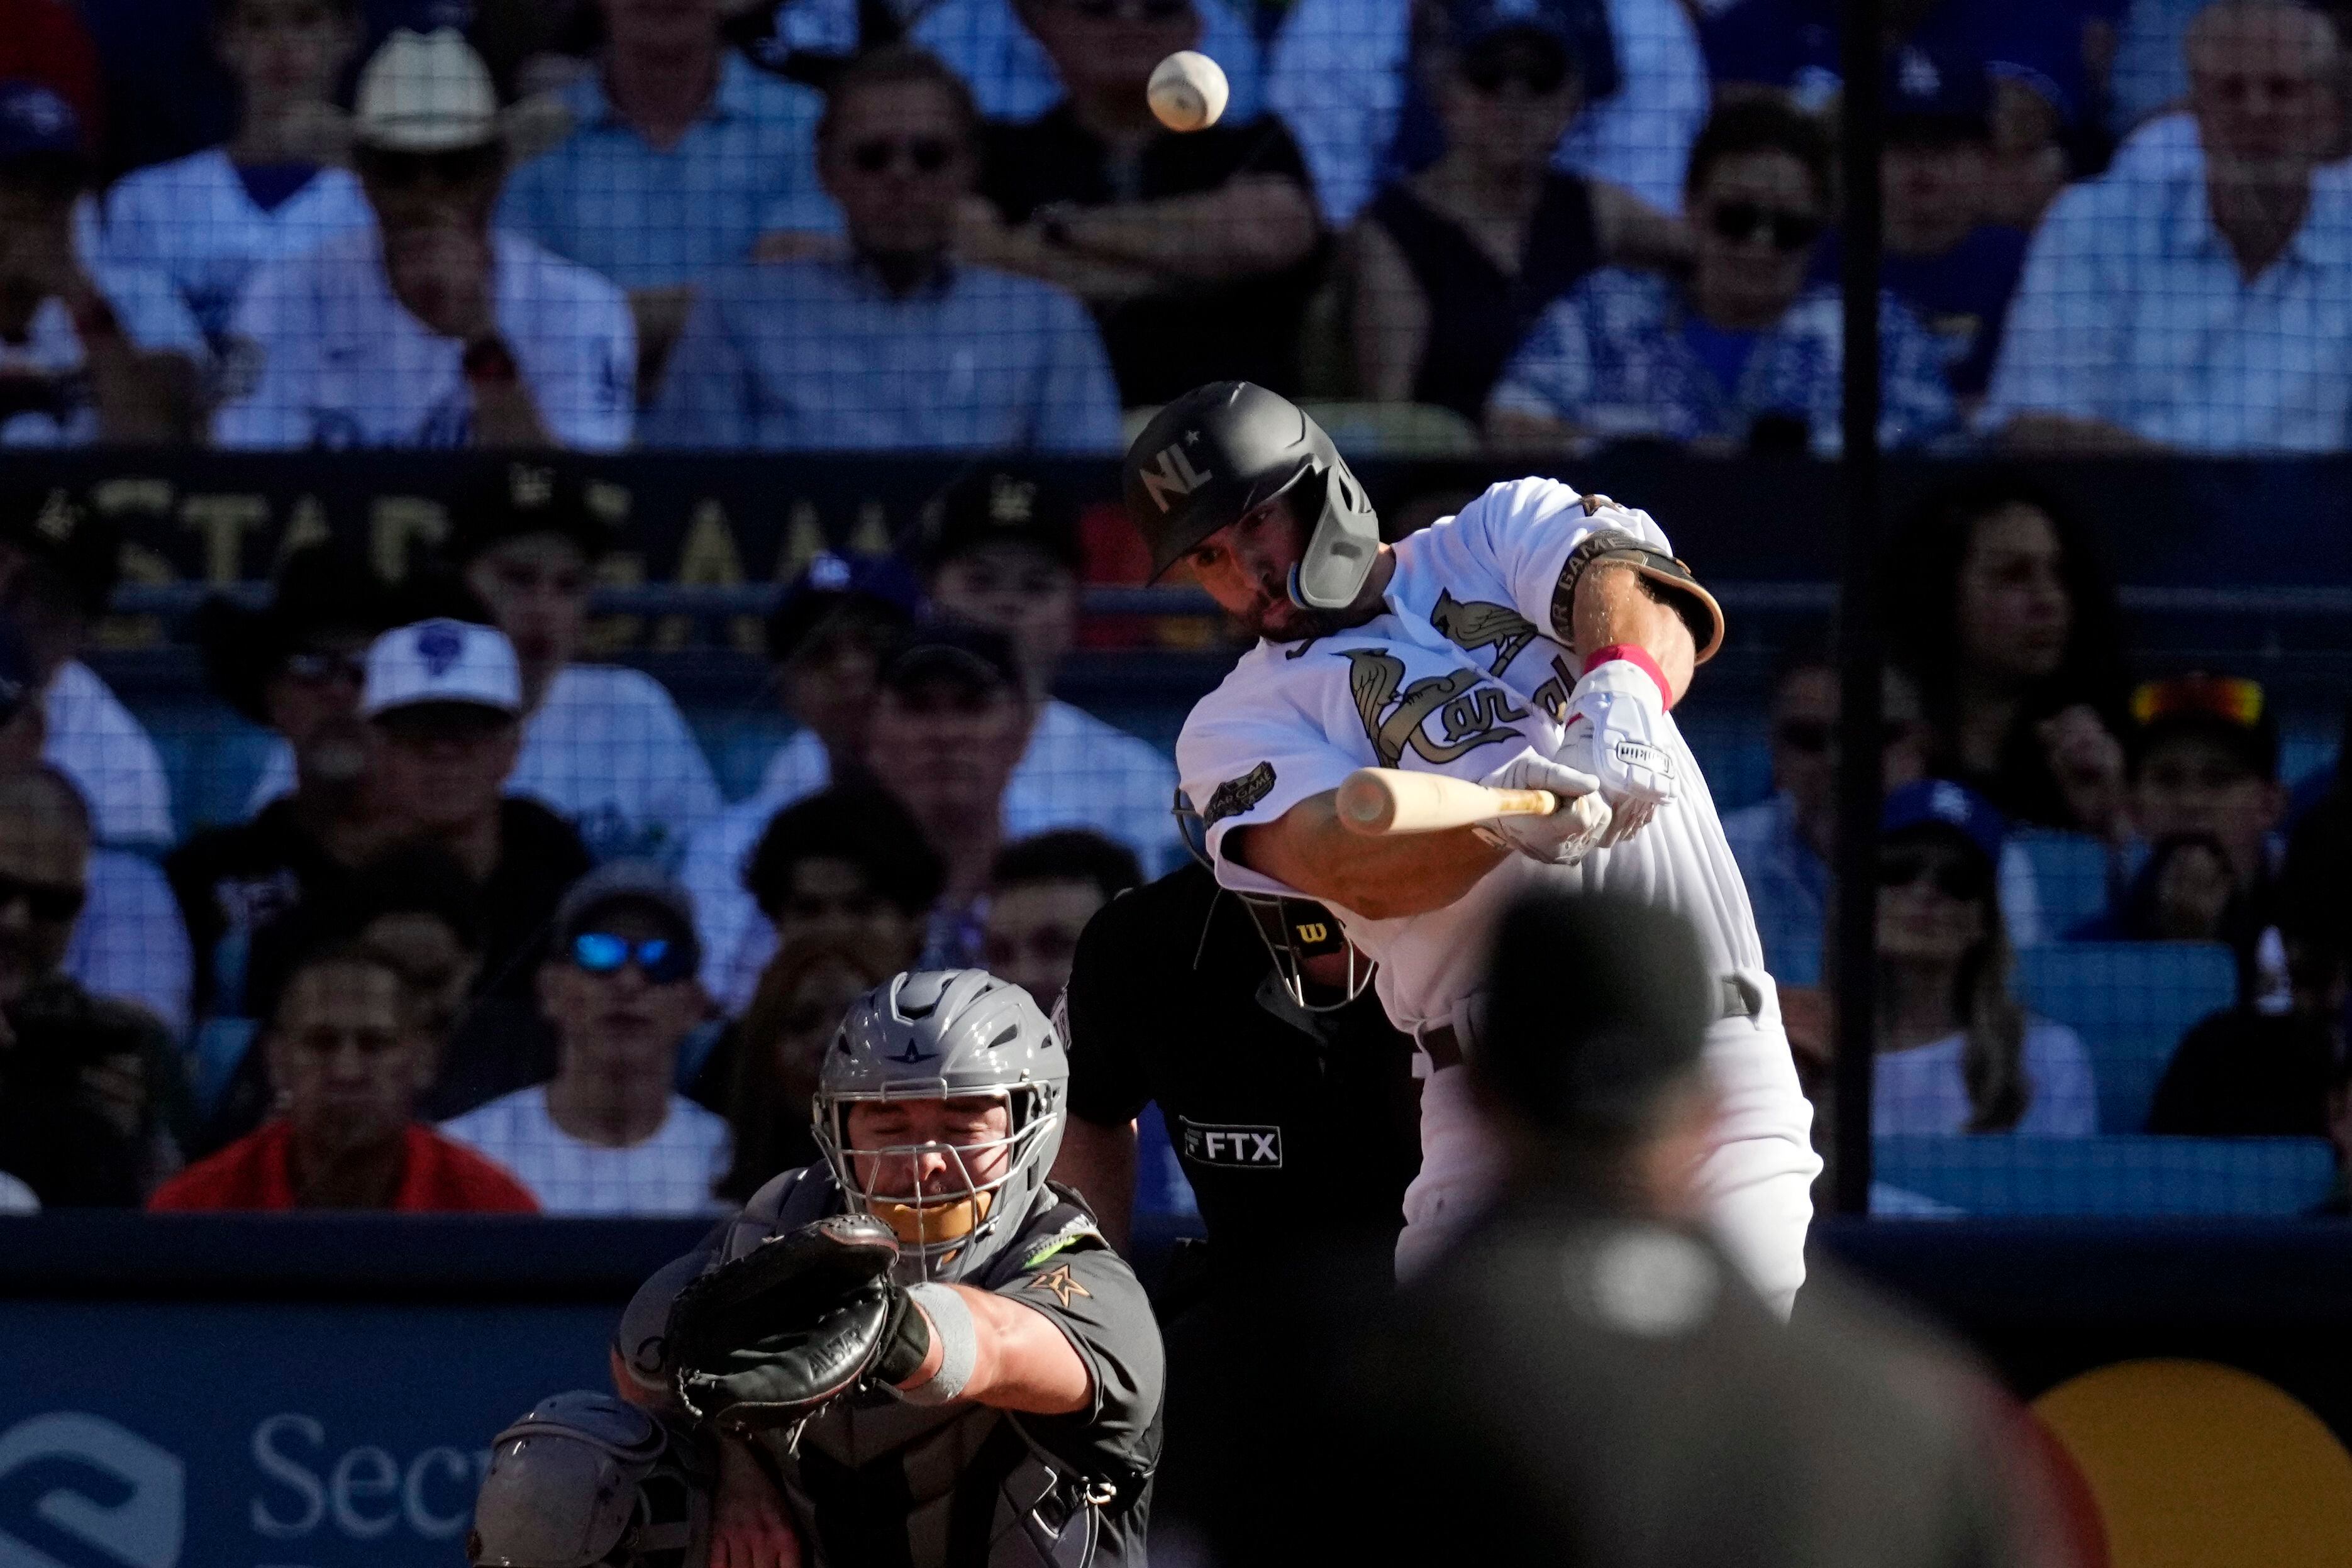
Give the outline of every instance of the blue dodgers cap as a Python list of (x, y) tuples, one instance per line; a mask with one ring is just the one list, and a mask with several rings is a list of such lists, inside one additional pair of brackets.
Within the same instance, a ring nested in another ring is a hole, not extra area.
[(1612, 95), (1620, 84), (1620, 72), (1607, 11), (1601, 0), (1452, 0), (1446, 6), (1447, 30), (1454, 48), (1465, 52), (1513, 33), (1528, 33), (1548, 39), (1564, 50), (1575, 68), (1587, 104)]
[(14, 78), (0, 82), (0, 161), (37, 157), (80, 159), (86, 154), (79, 118), (69, 104), (52, 89), (34, 81)]
[(1886, 58), (1883, 107), (1885, 129), (1894, 140), (1984, 140), (1990, 136), (1991, 83), (1983, 61), (1942, 48), (1906, 44), (1893, 50)]
[(827, 624), (840, 612), (849, 611), (893, 632), (911, 622), (920, 604), (920, 589), (910, 570), (894, 558), (840, 554), (828, 550), (816, 555), (780, 597), (768, 620), (766, 632), (769, 658), (779, 664), (790, 659), (818, 629)]
[(1939, 827), (1955, 832), (1977, 848), (1990, 863), (1999, 863), (2008, 825), (2000, 812), (1979, 794), (1956, 781), (1930, 779), (1908, 784), (1888, 794), (1882, 810), (1881, 832), (1884, 838), (1921, 826)]

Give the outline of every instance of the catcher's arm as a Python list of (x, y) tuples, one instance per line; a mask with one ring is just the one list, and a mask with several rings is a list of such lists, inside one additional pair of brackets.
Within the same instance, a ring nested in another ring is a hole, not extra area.
[[(961, 1398), (993, 1407), (1042, 1415), (1069, 1414), (1087, 1408), (1094, 1394), (1089, 1370), (1068, 1339), (1041, 1312), (1005, 1296), (961, 1285), (949, 1286), (972, 1317), (977, 1346), (973, 1367)], [(898, 1385), (902, 1391), (914, 1392), (939, 1372), (944, 1353), (940, 1336), (934, 1332), (929, 1355), (912, 1377)]]

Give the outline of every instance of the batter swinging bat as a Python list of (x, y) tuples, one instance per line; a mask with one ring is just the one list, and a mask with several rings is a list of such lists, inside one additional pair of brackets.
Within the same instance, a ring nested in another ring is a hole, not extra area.
[(1462, 827), (1499, 816), (1549, 814), (1559, 804), (1551, 791), (1496, 789), (1441, 774), (1366, 767), (1349, 774), (1337, 791), (1337, 808), (1341, 821), (1351, 831), (1369, 836), (1433, 831)]

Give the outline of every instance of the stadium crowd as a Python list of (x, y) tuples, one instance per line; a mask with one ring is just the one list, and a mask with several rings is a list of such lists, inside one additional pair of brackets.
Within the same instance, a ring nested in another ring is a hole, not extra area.
[[(1835, 452), (1842, 367), (1834, 7), (1813, 0), (1307, 0), (1245, 12), (1221, 0), (945, 0), (902, 17), (890, 5), (217, 0), (212, 11), (0, 0), (0, 444), (546, 449), (458, 502), (436, 559), (394, 589), (332, 542), (289, 554), (266, 606), (215, 601), (191, 625), (215, 695), (277, 737), (242, 819), (182, 837), (162, 752), (82, 655), (121, 571), (117, 525), (64, 491), (7, 497), (0, 523), (0, 1187), (6, 1203), (701, 1212), (807, 1157), (814, 1063), (845, 999), (907, 965), (985, 965), (1052, 1001), (1093, 913), (1182, 862), (1166, 753), (1052, 694), (1077, 639), (1085, 553), (1076, 507), (1017, 456), (1115, 453), (1130, 413), (1217, 376), (1387, 411), (1374, 429), (1555, 457), (1630, 439), (1720, 452)], [(1885, 704), (1878, 1131), (2328, 1136), (2352, 1166), (2352, 1075), (2345, 1048), (2352, 790), (2340, 772), (2290, 799), (2276, 703), (2231, 673), (2131, 682), (2112, 585), (2084, 528), (2029, 486), (1958, 479), (1904, 528)], [(2352, 66), (2328, 6), (1906, 0), (1886, 49), (1882, 440), (1933, 453), (2313, 454), (2352, 447)], [(632, 448), (969, 453), (901, 560), (821, 555), (768, 615), (764, 645), (788, 737), (732, 803), (677, 701), (648, 674), (585, 657), (584, 616), (613, 512), (562, 454)], [(1771, 794), (1725, 817), (1825, 1124), (1836, 670), (1819, 647), (1785, 653), (1770, 695)], [(2021, 953), (2072, 942), (2223, 944), (2237, 997), (2182, 1039), (2151, 1099), (2117, 1120), (2079, 1031), (2029, 1009), (2011, 979)], [(1193, 46), (1224, 62), (1234, 93), (1224, 122), (1180, 137), (1148, 118), (1141, 84), (1167, 52)], [(2097, 846), (2105, 895), (2063, 915), (2032, 847), (2054, 833)], [(173, 38), (210, 49), (210, 78), (165, 64)]]
[[(1129, 413), (1222, 375), (1312, 398), (1388, 406), (1381, 431), (1549, 452), (1637, 438), (1721, 450), (1835, 449), (1842, 354), (1835, 6), (1811, 0), (941, 0), (927, 5), (625, 0), (220, 0), (209, 7), (10, 0), (0, 15), (0, 233), (8, 273), (0, 337), (0, 443), (182, 442), (245, 449), (451, 446), (1111, 453)], [(2341, 8), (2279, 1), (1902, 0), (1884, 56), (1883, 440), (1927, 451), (2310, 453), (2352, 446), (2352, 180)], [(1157, 60), (1198, 45), (1224, 63), (1234, 99), (1220, 123), (1181, 136), (1151, 120), (1142, 87)]]

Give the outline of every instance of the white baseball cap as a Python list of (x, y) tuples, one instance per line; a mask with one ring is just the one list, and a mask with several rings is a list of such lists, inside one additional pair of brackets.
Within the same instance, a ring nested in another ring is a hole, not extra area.
[(353, 133), (360, 142), (386, 152), (428, 153), (479, 147), (499, 140), (498, 99), (488, 68), (457, 28), (444, 27), (426, 34), (396, 28), (368, 60), (358, 81)]
[(372, 718), (395, 709), (431, 704), (460, 704), (488, 707), (513, 716), (522, 710), (519, 662), (509, 638), (495, 628), (451, 619), (433, 619), (394, 629), (378, 636), (368, 651), (361, 705), (362, 716)]

